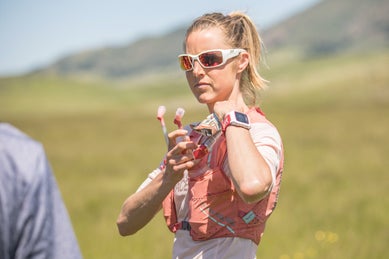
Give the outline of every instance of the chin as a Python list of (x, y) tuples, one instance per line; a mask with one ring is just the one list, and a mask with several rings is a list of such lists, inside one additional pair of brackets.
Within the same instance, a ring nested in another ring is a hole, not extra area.
[(207, 105), (213, 102), (209, 101), (211, 100), (201, 98), (197, 98), (197, 101), (201, 104), (207, 104)]
[(212, 103), (214, 102), (214, 98), (211, 97), (211, 96), (204, 94), (199, 94), (201, 95), (196, 95), (196, 99), (197, 99), (199, 103), (203, 104), (207, 104)]

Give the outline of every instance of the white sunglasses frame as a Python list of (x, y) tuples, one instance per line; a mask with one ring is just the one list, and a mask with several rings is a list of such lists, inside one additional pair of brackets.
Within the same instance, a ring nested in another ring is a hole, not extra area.
[[(200, 53), (196, 55), (186, 54), (182, 54), (178, 56), (179, 62), (180, 62), (180, 66), (185, 72), (192, 71), (194, 68), (194, 62), (197, 61), (203, 69), (210, 69), (219, 67), (225, 65), (228, 60), (237, 56), (244, 52), (246, 52), (246, 50), (242, 49), (211, 49), (213, 50), (208, 50), (201, 52)], [(213, 52), (216, 51), (220, 51), (222, 54), (222, 61), (219, 65), (207, 67), (203, 65), (199, 59), (199, 56), (205, 53), (209, 52)], [(192, 60), (191, 64), (191, 68), (187, 70), (184, 69), (181, 64), (181, 57), (190, 57)]]

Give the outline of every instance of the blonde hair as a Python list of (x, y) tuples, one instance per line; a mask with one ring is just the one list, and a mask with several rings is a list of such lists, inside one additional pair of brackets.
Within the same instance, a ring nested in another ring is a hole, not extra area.
[(216, 27), (220, 29), (224, 33), (226, 42), (228, 44), (233, 48), (238, 48), (245, 49), (249, 54), (249, 64), (243, 72), (240, 84), (240, 89), (244, 96), (246, 104), (250, 106), (256, 105), (258, 101), (258, 96), (259, 90), (265, 89), (267, 81), (262, 78), (259, 73), (259, 68), (263, 44), (255, 25), (249, 16), (242, 12), (233, 12), (228, 15), (224, 15), (221, 13), (213, 13), (205, 14), (196, 19), (188, 29), (187, 28), (184, 44), (184, 51), (187, 38), (191, 32)]

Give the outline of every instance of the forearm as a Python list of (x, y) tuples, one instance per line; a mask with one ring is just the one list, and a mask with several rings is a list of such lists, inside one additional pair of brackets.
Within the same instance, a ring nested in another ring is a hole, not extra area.
[(170, 182), (164, 178), (164, 174), (165, 173), (161, 172), (143, 189), (133, 194), (127, 198), (123, 205), (120, 213), (118, 217), (117, 222), (118, 229), (120, 234), (124, 236), (131, 235), (135, 233), (146, 225), (154, 216), (161, 208), (162, 202), (170, 191), (174, 186), (175, 182)]
[(169, 133), (169, 141), (170, 147), (165, 160), (166, 161), (165, 168), (155, 176), (155, 178), (142, 189), (130, 196), (124, 203), (117, 220), (117, 224), (120, 234), (124, 236), (134, 234), (148, 223), (161, 208), (163, 201), (174, 187), (182, 178), (185, 170), (189, 170), (199, 162), (194, 161), (192, 152), (197, 146), (196, 144), (190, 141), (175, 142), (178, 137), (185, 137), (188, 131), (184, 130), (177, 130)]
[(272, 177), (270, 169), (265, 160), (257, 149), (248, 130), (238, 127), (231, 126), (227, 128), (225, 133), (227, 144), (228, 161), (231, 172), (231, 176), (238, 193), (242, 198), (244, 200), (249, 203), (257, 202), (267, 195), (272, 186)]

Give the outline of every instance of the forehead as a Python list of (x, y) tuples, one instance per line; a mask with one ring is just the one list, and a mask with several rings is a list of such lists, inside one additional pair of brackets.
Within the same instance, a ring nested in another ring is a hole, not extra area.
[(197, 54), (204, 51), (214, 49), (226, 49), (231, 47), (225, 43), (225, 36), (221, 29), (214, 27), (211, 28), (205, 29), (192, 31), (188, 36), (186, 40), (186, 53), (191, 54)]

